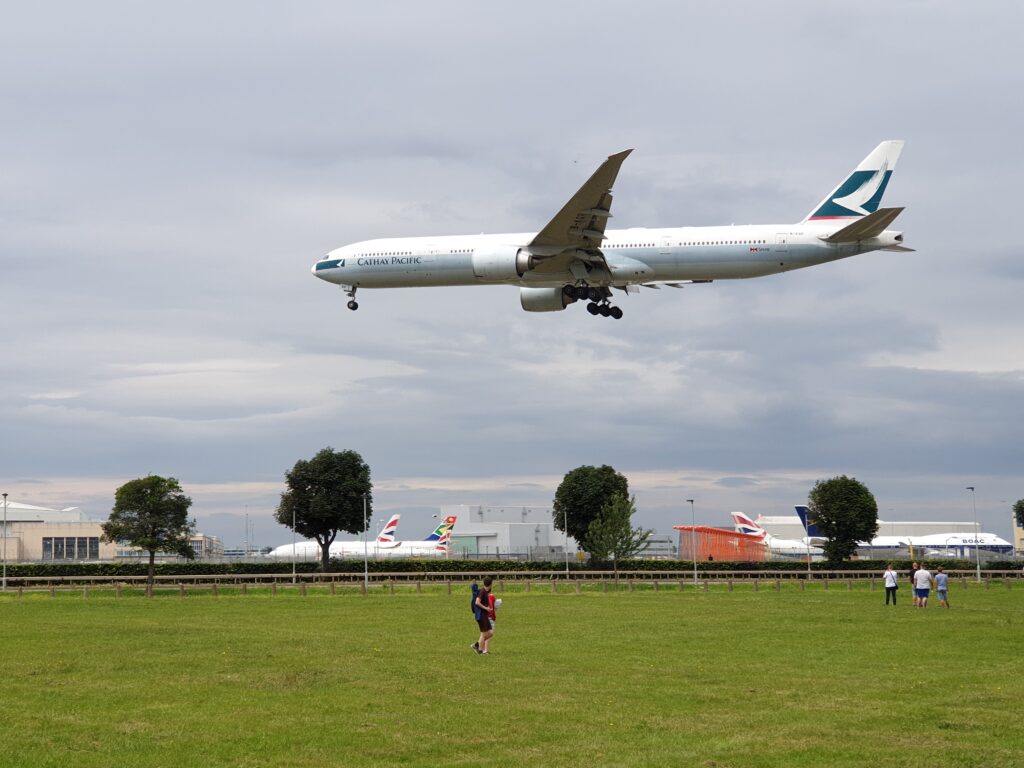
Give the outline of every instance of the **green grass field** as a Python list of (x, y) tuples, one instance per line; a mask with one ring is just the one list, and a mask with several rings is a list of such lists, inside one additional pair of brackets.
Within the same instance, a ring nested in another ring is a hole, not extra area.
[(138, 593), (77, 593), (0, 595), (0, 766), (367, 766), (371, 765), (558, 766), (1024, 766), (1024, 728), (1020, 725), (1024, 686), (1024, 588), (960, 586), (952, 589), (953, 610), (913, 610), (904, 584), (898, 609), (885, 608), (883, 592), (867, 585), (773, 589), (717, 585), (708, 593), (671, 590), (604, 593), (593, 587), (581, 593), (507, 587), (491, 657), (477, 656), (468, 646), (477, 637), (464, 584), (449, 596), (443, 586), (387, 594), (267, 592), (143, 596)]

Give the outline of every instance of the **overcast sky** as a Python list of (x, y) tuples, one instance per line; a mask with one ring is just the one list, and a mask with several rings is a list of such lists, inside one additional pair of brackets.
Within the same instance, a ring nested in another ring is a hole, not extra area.
[[(1004, 2), (762, 3), (721, 3), (173, 3), (17, 4), (0, 29), (0, 484), (13, 501), (76, 507), (105, 520), (118, 484), (149, 473), (176, 476), (191, 497), (199, 529), (240, 545), (247, 512), (262, 545), (283, 544), (291, 533), (270, 520), (288, 468), (326, 446), (359, 450), (373, 470), (377, 519), (405, 509), (404, 536), (423, 536), (439, 504), (547, 505), (564, 473), (581, 464), (610, 464), (628, 477), (642, 523), (665, 532), (689, 519), (691, 497), (700, 523), (730, 525), (729, 511), (789, 515), (817, 480), (848, 473), (868, 485), (884, 519), (970, 520), (973, 484), (982, 528), (1009, 537), (1011, 503), (1024, 495), (1024, 261), (1014, 229), (1024, 169), (1020, 127), (1024, 122), (1024, 7)], [(623, 297), (624, 320), (597, 319), (576, 305), (561, 313), (526, 314), (511, 287), (362, 291), (358, 313), (346, 311), (342, 291), (311, 276), (312, 262), (334, 247), (371, 237), (539, 230), (609, 153), (633, 147), (616, 183), (613, 227), (797, 222), (878, 143), (896, 137), (907, 141), (885, 202), (908, 207), (898, 222), (915, 254), (880, 252), (779, 276)]]

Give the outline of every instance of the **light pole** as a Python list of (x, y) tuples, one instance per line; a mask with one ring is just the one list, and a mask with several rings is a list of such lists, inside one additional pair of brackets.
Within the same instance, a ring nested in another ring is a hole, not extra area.
[(364, 594), (368, 594), (368, 547), (366, 535), (367, 529), (367, 495), (364, 491), (363, 498), (363, 517), (364, 529), (363, 533), (364, 543)]
[(693, 562), (693, 575), (695, 587), (698, 582), (697, 569), (697, 562), (695, 522), (694, 499), (685, 499), (691, 506), (691, 554)]
[(569, 546), (568, 541), (569, 537), (568, 526), (568, 513), (567, 509), (563, 513), (564, 517), (565, 537), (565, 566), (566, 578), (569, 579)]
[(979, 544), (979, 535), (977, 518), (975, 494), (975, 486), (968, 486), (964, 489), (971, 491), (972, 495), (972, 504), (974, 519), (975, 544), (976, 562), (976, 577), (978, 582), (981, 583), (980, 557)]
[(7, 520), (7, 501), (8, 493), (2, 493), (4, 513), (3, 520), (3, 533), (2, 556), (3, 567), (2, 578), (2, 591), (6, 591), (6, 562)]
[(296, 573), (296, 557), (297, 555), (296, 550), (297, 546), (296, 541), (296, 507), (293, 503), (293, 542), (292, 565), (292, 582), (293, 586), (297, 582)]

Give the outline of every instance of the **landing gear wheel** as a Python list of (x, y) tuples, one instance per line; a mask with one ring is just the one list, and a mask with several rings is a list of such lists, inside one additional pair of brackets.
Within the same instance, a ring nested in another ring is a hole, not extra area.
[(622, 318), (624, 312), (618, 307), (614, 306), (610, 308), (610, 313), (611, 317), (617, 320)]
[(348, 309), (353, 311), (357, 310), (359, 306), (357, 302), (355, 300), (351, 300), (346, 303), (348, 304), (347, 305)]
[(598, 311), (601, 316), (605, 317), (609, 317), (611, 313), (611, 306), (604, 304), (598, 306)]
[(592, 302), (587, 305), (587, 311), (592, 315), (597, 315), (600, 311), (599, 307), (596, 303)]
[(604, 297), (603, 290), (596, 288), (590, 288), (588, 291), (588, 296), (591, 301), (597, 302), (601, 301)]

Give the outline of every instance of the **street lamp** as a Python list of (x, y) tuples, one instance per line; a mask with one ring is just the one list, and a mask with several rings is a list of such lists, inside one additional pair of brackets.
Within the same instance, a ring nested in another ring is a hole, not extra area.
[(691, 554), (693, 562), (693, 573), (695, 587), (698, 582), (696, 552), (695, 514), (694, 507), (694, 499), (686, 499), (686, 502), (691, 505)]
[(977, 517), (976, 507), (975, 486), (968, 486), (964, 489), (971, 491), (972, 495), (972, 505), (974, 517), (975, 546), (976, 560), (976, 577), (978, 582), (981, 583), (980, 557), (979, 544), (979, 535)]
[(566, 508), (563, 513), (564, 518), (565, 538), (565, 566), (566, 578), (569, 579), (569, 546), (568, 541), (569, 537), (568, 524), (568, 511)]
[(364, 491), (363, 498), (363, 517), (364, 529), (363, 533), (364, 543), (364, 594), (368, 594), (368, 547), (366, 534), (367, 530), (367, 495)]
[(293, 542), (292, 565), (292, 582), (293, 586), (297, 582), (296, 573), (296, 558), (297, 554), (296, 550), (297, 546), (296, 541), (296, 505), (293, 503)]
[(7, 559), (6, 555), (7, 529), (7, 501), (8, 493), (2, 493), (4, 514), (3, 512), (3, 533), (2, 556), (3, 569), (2, 576), (2, 591), (6, 591), (6, 569)]

